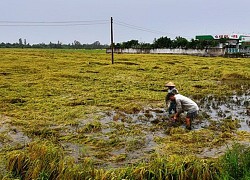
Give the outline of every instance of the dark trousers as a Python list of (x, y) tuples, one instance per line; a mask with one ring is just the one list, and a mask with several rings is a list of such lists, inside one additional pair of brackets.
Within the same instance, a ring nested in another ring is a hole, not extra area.
[(170, 101), (169, 109), (168, 110), (169, 114), (176, 113), (176, 102), (174, 101)]
[(198, 113), (198, 111), (194, 111), (192, 112), (188, 112), (186, 117), (190, 119), (191, 121), (195, 118), (197, 117)]

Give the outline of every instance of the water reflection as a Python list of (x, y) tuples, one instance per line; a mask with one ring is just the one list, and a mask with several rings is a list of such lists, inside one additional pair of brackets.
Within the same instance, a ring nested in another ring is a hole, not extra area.
[[(200, 108), (199, 114), (200, 118), (193, 123), (193, 129), (200, 129), (205, 127), (209, 125), (209, 120), (214, 120), (216, 121), (224, 119), (239, 120), (241, 126), (238, 130), (243, 130), (250, 131), (250, 94), (244, 94), (242, 95), (235, 95), (228, 97), (220, 97), (208, 96), (198, 101), (197, 102)], [(170, 120), (170, 116), (169, 116), (166, 108), (152, 108), (148, 107), (135, 114), (130, 114), (123, 112), (112, 111), (107, 118), (107, 115), (105, 118), (110, 120), (119, 121), (127, 123), (131, 123), (140, 124), (144, 125), (151, 126), (160, 122), (167, 122)]]

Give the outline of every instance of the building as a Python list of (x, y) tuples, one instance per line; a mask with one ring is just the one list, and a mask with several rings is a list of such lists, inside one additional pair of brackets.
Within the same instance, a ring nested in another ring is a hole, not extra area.
[(215, 48), (221, 48), (225, 49), (225, 53), (228, 54), (242, 53), (243, 54), (250, 55), (250, 35), (236, 34), (221, 34), (219, 35), (197, 35), (196, 38), (198, 40), (213, 41), (217, 41), (218, 43), (218, 47)]
[(106, 49), (106, 53), (112, 53), (112, 52), (116, 53), (121, 54), (125, 53), (132, 54), (179, 54), (188, 55), (207, 56), (211, 56), (234, 57), (250, 57), (250, 35), (234, 34), (222, 34), (220, 35), (198, 35), (194, 38), (198, 41), (197, 42), (201, 41), (202, 46), (201, 47), (197, 47), (193, 49), (181, 48), (159, 48), (155, 49), (153, 48), (149, 49), (139, 48), (116, 48), (111, 51), (111, 47)]

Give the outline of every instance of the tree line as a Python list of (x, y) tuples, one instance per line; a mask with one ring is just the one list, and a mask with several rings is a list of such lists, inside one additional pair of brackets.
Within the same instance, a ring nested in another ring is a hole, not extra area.
[(109, 45), (103, 45), (98, 41), (93, 42), (95, 43), (87, 44), (82, 44), (78, 41), (76, 39), (73, 43), (65, 44), (64, 44), (59, 41), (57, 43), (53, 43), (51, 42), (48, 44), (42, 43), (36, 44), (32, 44), (32, 45), (26, 42), (26, 39), (22, 40), (21, 37), (18, 42), (14, 43), (6, 43), (2, 42), (0, 45), (0, 48), (32, 48), (49, 49), (104, 49), (109, 47)]
[[(116, 43), (114, 43), (114, 48), (123, 48), (121, 49), (130, 48), (138, 48), (151, 49), (164, 48), (168, 48), (175, 49), (173, 48), (191, 49), (203, 49), (211, 47), (216, 47), (221, 43), (225, 43), (227, 39), (213, 40), (202, 40), (192, 39), (189, 41), (185, 38), (179, 36), (174, 39), (171, 39), (166, 36), (165, 37), (161, 37), (157, 39), (155, 38), (152, 44), (150, 43), (146, 43), (140, 42), (137, 40), (130, 40), (126, 42)], [(76, 40), (72, 43), (68, 44), (64, 44), (58, 41), (57, 43), (53, 43), (51, 42), (48, 44), (43, 43), (35, 44), (30, 45), (30, 44), (26, 42), (26, 39), (22, 40), (21, 37), (18, 42), (14, 43), (6, 43), (2, 42), (0, 45), (0, 48), (33, 48), (54, 49), (103, 49), (108, 48), (111, 46), (109, 45), (104, 45), (97, 41), (91, 44), (82, 44), (78, 41)]]
[(171, 48), (194, 49), (203, 49), (212, 47), (216, 47), (220, 44), (218, 43), (225, 43), (226, 41), (226, 39), (214, 40), (199, 40), (191, 39), (191, 41), (188, 41), (188, 40), (184, 38), (179, 36), (172, 40), (166, 36), (167, 37), (161, 37), (157, 39), (156, 38), (152, 44), (148, 43), (141, 43), (137, 40), (131, 40), (126, 42), (118, 43), (117, 43), (113, 46), (116, 48), (143, 48), (147, 49), (166, 48)]

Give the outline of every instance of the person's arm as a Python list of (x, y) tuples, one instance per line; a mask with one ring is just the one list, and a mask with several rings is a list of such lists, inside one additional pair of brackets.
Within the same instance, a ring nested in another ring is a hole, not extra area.
[(168, 107), (169, 101), (167, 98), (167, 94), (165, 98), (166, 107)]
[(181, 101), (178, 99), (176, 99), (176, 111), (177, 111), (174, 115), (173, 119), (176, 120), (177, 120), (177, 119), (181, 113), (182, 111)]

